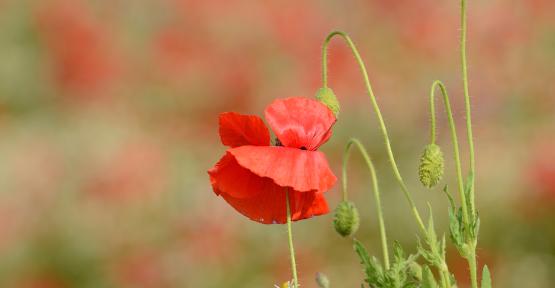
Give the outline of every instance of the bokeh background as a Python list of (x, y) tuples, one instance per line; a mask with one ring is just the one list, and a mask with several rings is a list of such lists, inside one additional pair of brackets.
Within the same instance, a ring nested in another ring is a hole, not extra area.
[[(341, 1), (151, 0), (0, 0), (0, 287), (32, 288), (111, 287), (131, 288), (214, 287), (271, 287), (290, 278), (285, 225), (261, 225), (242, 217), (211, 191), (206, 171), (225, 152), (217, 133), (217, 114), (226, 110), (261, 115), (265, 106), (277, 97), (301, 96), (312, 97), (320, 84), (320, 48), (325, 35), (336, 28), (349, 32), (365, 60), (390, 133), (401, 171), (425, 214), (426, 202), (432, 203), (439, 232), (446, 233), (447, 202), (440, 189), (425, 190), (417, 182), (417, 161), (429, 134), (428, 93), (432, 80), (441, 79), (448, 85), (459, 127), (466, 168), (467, 152), (459, 58), (459, 3), (455, 0), (352, 0)], [(477, 202), (482, 221), (478, 260), (491, 266), (495, 287), (555, 287), (555, 2), (551, 0), (469, 0), (469, 68), (477, 154)], [(367, 145), (378, 169), (390, 241), (397, 240), (409, 251), (414, 251), (417, 232), (402, 195), (392, 176), (380, 134), (358, 70), (346, 46), (336, 39), (330, 47), (330, 82), (343, 106), (333, 137), (322, 149), (339, 176), (342, 149), (348, 138), (357, 136)], [(331, 214), (296, 223), (293, 227), (302, 287), (315, 287), (313, 276), (318, 271), (328, 274), (334, 287), (359, 287), (363, 276), (350, 242), (333, 233)], [(363, 214), (361, 229), (357, 237), (377, 256), (380, 252), (369, 179), (363, 163), (355, 156), (349, 169), (351, 194)], [(439, 109), (439, 140), (446, 154), (448, 171), (453, 171), (451, 147), (443, 109)], [(467, 266), (451, 246), (448, 259), (464, 288)], [(338, 203), (340, 190), (336, 187), (327, 194), (332, 208)], [(454, 184), (453, 172), (446, 173), (446, 183)]]

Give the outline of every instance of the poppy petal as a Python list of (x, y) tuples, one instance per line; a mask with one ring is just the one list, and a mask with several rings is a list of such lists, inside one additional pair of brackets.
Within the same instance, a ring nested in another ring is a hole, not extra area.
[(330, 189), (335, 183), (337, 179), (329, 167), (328, 163), (324, 154), (318, 151), (304, 151), (299, 149), (275, 146), (244, 146), (230, 149), (227, 151), (234, 156), (238, 164), (259, 176), (271, 178), (278, 185), (284, 187), (290, 187), (297, 191), (304, 192), (312, 191), (321, 193)]
[[(246, 198), (235, 198), (226, 194), (222, 194), (222, 197), (233, 207), (239, 212), (252, 220), (265, 224), (284, 224), (287, 220), (286, 215), (285, 194), (286, 188), (273, 184), (254, 197)], [(301, 192), (289, 190), (289, 198), (291, 211), (292, 221), (296, 221), (313, 217), (314, 216), (325, 214), (329, 212), (329, 208), (325, 199), (322, 194), (311, 192)]]
[(293, 98), (277, 99), (265, 109), (265, 116), (268, 123), (282, 144), (287, 147), (311, 150), (315, 150), (329, 139), (331, 135), (331, 128), (336, 120), (332, 111), (326, 106), (318, 101), (306, 98), (298, 97)]
[(244, 115), (233, 112), (227, 112), (225, 113), (221, 113), (219, 117), (219, 132), (222, 143), (227, 146), (232, 147), (236, 147), (245, 145), (266, 146), (270, 145), (270, 137), (268, 129), (260, 117), (253, 115)]
[(222, 192), (227, 194), (235, 198), (244, 198), (254, 196), (267, 188), (268, 185), (274, 185), (273, 181), (268, 178), (264, 178), (254, 174), (248, 170), (239, 165), (235, 159), (230, 153), (226, 153), (215, 166), (208, 171), (214, 192), (218, 195)]

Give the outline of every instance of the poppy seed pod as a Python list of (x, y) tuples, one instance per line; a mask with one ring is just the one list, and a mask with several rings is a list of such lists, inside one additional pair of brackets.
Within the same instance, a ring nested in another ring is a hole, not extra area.
[(421, 183), (427, 188), (431, 188), (437, 184), (441, 180), (444, 170), (444, 161), (443, 154), (439, 146), (435, 144), (428, 144), (425, 148), (420, 160), (419, 173), (419, 178)]
[(334, 114), (335, 114), (336, 118), (339, 113), (340, 109), (340, 105), (332, 89), (326, 87), (322, 87), (324, 88), (321, 88), (317, 91), (316, 96), (317, 100), (321, 102), (327, 106)]
[(335, 230), (342, 236), (345, 237), (353, 235), (358, 230), (359, 226), (359, 215), (358, 211), (355, 206), (354, 203), (346, 201), (342, 201), (337, 207), (335, 211), (334, 221), (333, 222)]
[(316, 275), (316, 282), (319, 288), (330, 288), (330, 284), (329, 280), (326, 275), (320, 272), (319, 271)]

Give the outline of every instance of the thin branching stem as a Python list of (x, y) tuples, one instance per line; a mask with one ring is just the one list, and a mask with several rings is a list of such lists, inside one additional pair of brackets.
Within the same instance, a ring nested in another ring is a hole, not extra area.
[(288, 237), (288, 241), (290, 256), (291, 268), (293, 276), (293, 288), (298, 288), (298, 281), (296, 265), (294, 248), (293, 243), (292, 235), (291, 214), (289, 200), (289, 191), (288, 189), (285, 191), (286, 195), (286, 201), (287, 225)]
[(385, 226), (382, 208), (378, 182), (374, 166), (368, 153), (360, 141), (355, 138), (351, 138), (346, 145), (343, 156), (342, 179), (344, 201), (347, 201), (347, 166), (351, 149), (353, 145), (357, 147), (361, 153), (369, 170), (371, 177), (373, 193), (374, 195), (379, 226), (382, 250), (384, 264), (386, 269), (389, 270), (390, 266), (387, 239)]
[(346, 33), (339, 31), (334, 31), (328, 35), (323, 44), (322, 57), (322, 69), (323, 85), (326, 89), (328, 84), (327, 75), (327, 60), (328, 46), (331, 40), (334, 36), (338, 36), (345, 40), (345, 41), (351, 50), (358, 64), (363, 76), (366, 89), (377, 117), (382, 135), (384, 139), (388, 156), (396, 179), (401, 187), (405, 197), (409, 204), (418, 225), (422, 233), (426, 234), (426, 229), (419, 212), (411, 195), (400, 173), (395, 160), (392, 149), (386, 126), (375, 96), (373, 92), (365, 65), (356, 47), (350, 38)]

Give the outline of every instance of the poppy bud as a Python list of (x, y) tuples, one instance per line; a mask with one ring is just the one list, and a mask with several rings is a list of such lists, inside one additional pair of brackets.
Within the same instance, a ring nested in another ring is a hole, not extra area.
[(320, 272), (319, 271), (316, 275), (316, 281), (319, 288), (330, 288), (330, 284), (329, 280), (326, 275)]
[(434, 187), (441, 179), (444, 171), (444, 161), (443, 154), (439, 146), (435, 144), (428, 144), (425, 148), (420, 160), (419, 173), (419, 177), (420, 181), (425, 187), (430, 188)]
[(345, 237), (352, 235), (358, 230), (359, 226), (359, 215), (358, 211), (355, 206), (353, 202), (342, 201), (337, 207), (335, 211), (334, 221), (333, 222), (335, 230), (342, 236)]
[(324, 104), (334, 113), (336, 117), (339, 113), (340, 109), (340, 105), (332, 89), (330, 88), (325, 87), (321, 88), (317, 91), (316, 96), (317, 100), (318, 100)]

